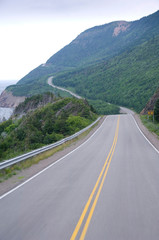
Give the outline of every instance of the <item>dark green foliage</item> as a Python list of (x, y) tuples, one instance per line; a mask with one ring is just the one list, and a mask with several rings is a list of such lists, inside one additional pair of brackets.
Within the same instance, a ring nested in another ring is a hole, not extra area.
[(100, 100), (127, 107), (132, 108), (139, 112), (142, 110), (146, 103), (153, 94), (159, 85), (159, 35), (149, 41), (145, 42), (141, 45), (134, 48), (106, 62), (89, 67), (84, 68), (74, 71), (61, 74), (54, 79), (54, 83), (61, 86), (66, 87), (73, 87), (78, 94), (87, 98), (87, 99)]
[(0, 134), (1, 136), (2, 132), (4, 132), (6, 128), (10, 126), (11, 124), (12, 126), (12, 120), (10, 119), (6, 121), (4, 121), (4, 122), (0, 124)]
[(48, 132), (44, 138), (44, 144), (47, 144), (45, 145), (50, 144), (54, 142), (58, 141), (63, 138), (63, 135), (61, 134), (57, 134), (53, 132), (54, 133), (48, 134)]
[(157, 122), (159, 122), (159, 99), (158, 99), (155, 104), (154, 111), (154, 117)]
[[(40, 147), (54, 142), (74, 133), (79, 130), (85, 127), (95, 120), (97, 116), (92, 112), (90, 107), (87, 102), (83, 100), (79, 100), (72, 98), (68, 98), (64, 99), (59, 99), (54, 103), (50, 103), (34, 111), (28, 113), (19, 120), (11, 120), (4, 122), (0, 125), (0, 160), (7, 159), (20, 154)], [(38, 96), (35, 96), (31, 98), (34, 103), (38, 99), (42, 97)], [(31, 104), (30, 100), (25, 101), (28, 102)]]
[(16, 140), (23, 141), (24, 140), (26, 136), (26, 132), (24, 128), (20, 128), (20, 127), (15, 130), (17, 131), (14, 131), (15, 135), (15, 137), (18, 139)]
[(120, 110), (121, 109), (117, 106), (109, 103), (107, 103), (101, 100), (89, 100), (89, 102), (92, 106), (93, 104), (93, 107), (97, 113), (98, 114), (110, 115), (111, 114), (119, 114)]

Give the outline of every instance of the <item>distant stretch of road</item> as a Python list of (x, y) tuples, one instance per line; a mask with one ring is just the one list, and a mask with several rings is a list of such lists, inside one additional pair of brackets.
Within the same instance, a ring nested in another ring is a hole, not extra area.
[(71, 91), (61, 87), (59, 87), (53, 84), (52, 79), (53, 81), (53, 77), (49, 77), (48, 80), (48, 84), (54, 88), (61, 90), (65, 92), (67, 92), (76, 98), (81, 99), (82, 99), (82, 97), (76, 94)]
[(64, 240), (68, 239), (109, 240), (159, 240), (159, 155), (138, 130), (138, 129), (131, 114), (116, 116), (109, 116), (91, 138), (75, 150), (20, 187), (1, 197), (0, 204), (0, 239), (5, 240)]

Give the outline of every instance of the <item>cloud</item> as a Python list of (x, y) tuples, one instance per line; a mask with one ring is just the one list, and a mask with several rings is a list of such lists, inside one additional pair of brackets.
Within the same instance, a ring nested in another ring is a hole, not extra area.
[(46, 20), (53, 21), (91, 21), (95, 22), (95, 19), (97, 19), (97, 25), (106, 23), (117, 20), (134, 20), (150, 14), (156, 11), (159, 6), (159, 1), (157, 0), (122, 0), (77, 0), (34, 0), (0, 0), (0, 19), (1, 23), (6, 23), (24, 21), (41, 21), (41, 22)]
[(105, 16), (105, 17), (114, 15), (112, 17), (119, 16), (123, 16), (122, 18), (124, 19), (124, 15), (132, 16), (133, 19), (133, 14), (136, 15), (136, 12), (140, 13), (142, 18), (142, 12), (147, 12), (147, 14), (151, 13), (156, 10), (157, 6), (159, 8), (159, 0), (150, 0), (152, 1), (146, 0), (110, 0), (77, 0), (79, 1), (73, 0), (34, 0), (36, 1), (30, 0), (0, 0), (0, 13), (1, 17), (9, 16), (15, 18), (37, 17), (53, 17), (51, 18), (60, 17), (65, 17), (71, 18), (69, 17), (77, 18), (82, 17), (89, 18)]

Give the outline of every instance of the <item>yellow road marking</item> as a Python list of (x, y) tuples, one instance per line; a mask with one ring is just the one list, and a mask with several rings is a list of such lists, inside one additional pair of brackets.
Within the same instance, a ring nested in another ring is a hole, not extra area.
[[(102, 169), (97, 181), (89, 198), (87, 202), (79, 220), (72, 235), (70, 240), (75, 240), (76, 237), (87, 212), (93, 197), (98, 186), (104, 171), (105, 171), (103, 178), (100, 185), (94, 201), (91, 209), (86, 222), (80, 238), (80, 240), (83, 240), (85, 237), (88, 227), (94, 211), (96, 205), (101, 191), (104, 183), (105, 178), (107, 174), (110, 163), (114, 152), (117, 140), (119, 127), (119, 121), (120, 117), (118, 117), (117, 125), (114, 138), (113, 143), (107, 158)], [(109, 163), (108, 161), (109, 159)]]
[(114, 153), (115, 148), (117, 140), (117, 135), (115, 139), (115, 144), (112, 151), (108, 164), (106, 169), (102, 180), (97, 193), (94, 201), (89, 214), (86, 222), (82, 233), (80, 239), (81, 240), (83, 240), (85, 237), (90, 222), (94, 211), (99, 197), (101, 191), (106, 177), (110, 164), (112, 157)]

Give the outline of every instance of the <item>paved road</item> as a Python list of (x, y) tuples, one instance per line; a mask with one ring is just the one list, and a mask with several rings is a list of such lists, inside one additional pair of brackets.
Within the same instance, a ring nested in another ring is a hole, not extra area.
[(159, 154), (149, 144), (141, 134), (137, 128), (131, 115), (121, 115), (120, 118), (117, 116), (111, 116), (107, 117), (103, 124), (99, 129), (86, 143), (57, 163), (24, 185), (6, 196), (1, 198), (0, 203), (0, 239), (5, 240), (50, 240), (83, 239), (94, 240), (98, 239), (123, 240), (159, 240)]
[(48, 80), (48, 84), (52, 87), (60, 90), (68, 93), (74, 97), (78, 99), (82, 99), (82, 97), (76, 94), (71, 91), (61, 87), (57, 86), (52, 83), (53, 77), (49, 77)]
[(134, 115), (135, 113), (135, 112), (129, 109), (124, 107), (120, 107), (120, 113), (125, 114), (130, 114)]

